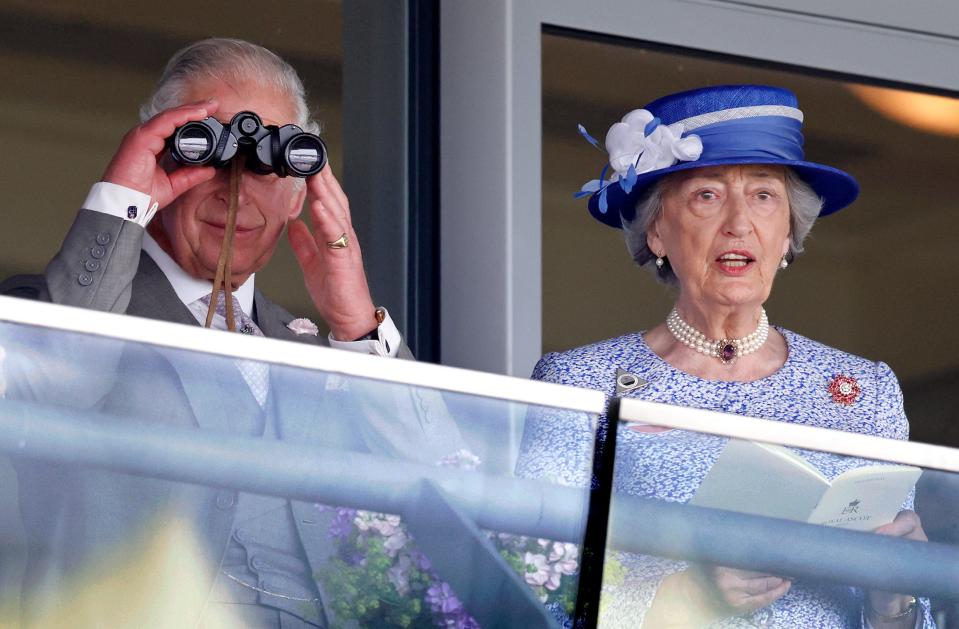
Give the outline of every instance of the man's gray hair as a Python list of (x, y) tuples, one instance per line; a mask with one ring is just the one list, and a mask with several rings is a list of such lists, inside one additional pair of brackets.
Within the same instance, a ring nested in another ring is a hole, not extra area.
[[(656, 182), (637, 201), (633, 220), (622, 219), (624, 234), (627, 248), (631, 256), (638, 265), (650, 267), (661, 282), (672, 285), (678, 285), (678, 280), (668, 261), (668, 251), (661, 268), (651, 264), (658, 256), (650, 250), (647, 241), (647, 231), (662, 211), (665, 178)], [(789, 167), (785, 169), (785, 186), (790, 208), (790, 244), (786, 259), (791, 262), (803, 251), (803, 242), (811, 229), (823, 206), (823, 201), (808, 184), (804, 181)]]
[(184, 100), (187, 89), (198, 81), (215, 80), (230, 85), (239, 85), (250, 80), (288, 96), (294, 112), (296, 124), (307, 132), (319, 133), (319, 125), (311, 119), (302, 82), (294, 68), (276, 54), (265, 48), (239, 39), (212, 38), (193, 43), (175, 53), (168, 62), (151, 97), (140, 107), (140, 120), (144, 122), (164, 110), (184, 104)]

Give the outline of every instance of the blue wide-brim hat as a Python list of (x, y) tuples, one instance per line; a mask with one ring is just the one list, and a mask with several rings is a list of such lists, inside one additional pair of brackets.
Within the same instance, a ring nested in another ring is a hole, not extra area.
[[(590, 195), (589, 210), (594, 218), (612, 227), (621, 228), (621, 216), (632, 221), (636, 202), (651, 185), (670, 173), (709, 166), (747, 164), (775, 164), (793, 169), (825, 202), (819, 216), (831, 214), (851, 204), (858, 197), (859, 185), (852, 176), (838, 169), (804, 160), (802, 128), (803, 116), (794, 93), (782, 88), (753, 85), (733, 85), (702, 88), (663, 97), (629, 114), (610, 128), (606, 144), (610, 162), (598, 179), (587, 183), (576, 196)], [(600, 145), (580, 125), (580, 131), (595, 147)]]

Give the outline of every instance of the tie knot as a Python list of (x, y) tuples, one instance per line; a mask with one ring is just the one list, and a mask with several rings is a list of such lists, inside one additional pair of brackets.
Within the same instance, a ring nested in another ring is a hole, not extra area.
[[(236, 331), (245, 334), (263, 336), (253, 321), (242, 309), (238, 300), (235, 295), (232, 295), (233, 310), (236, 323)], [(215, 312), (221, 319), (220, 324), (213, 326), (225, 330), (226, 308), (225, 291), (218, 291)], [(200, 301), (208, 308), (213, 298), (213, 293), (200, 297)]]

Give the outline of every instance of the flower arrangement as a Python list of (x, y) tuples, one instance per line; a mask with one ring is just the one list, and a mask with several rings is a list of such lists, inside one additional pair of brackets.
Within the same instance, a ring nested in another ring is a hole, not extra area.
[(328, 533), (339, 542), (339, 552), (321, 576), (333, 600), (333, 613), (338, 624), (354, 621), (361, 626), (390, 626), (414, 628), (441, 627), (452, 629), (479, 629), (478, 624), (469, 616), (451, 588), (432, 571), (428, 558), (416, 549), (399, 516), (337, 507)]
[[(338, 552), (320, 576), (332, 598), (333, 614), (338, 625), (354, 622), (360, 626), (391, 626), (421, 629), (440, 627), (451, 629), (480, 629), (476, 620), (470, 616), (452, 588), (433, 571), (429, 559), (417, 549), (400, 516), (352, 509), (316, 505), (321, 510), (334, 512), (328, 535), (337, 542)], [(500, 533), (487, 533), (501, 555), (517, 572), (558, 618), (571, 616), (575, 600), (578, 566), (578, 547), (573, 544)], [(479, 458), (464, 449), (441, 459), (438, 464), (474, 470), (480, 463)]]
[(521, 575), (534, 592), (558, 619), (564, 622), (572, 616), (575, 605), (579, 567), (579, 549), (575, 544), (500, 533), (491, 536), (496, 544), (502, 557)]

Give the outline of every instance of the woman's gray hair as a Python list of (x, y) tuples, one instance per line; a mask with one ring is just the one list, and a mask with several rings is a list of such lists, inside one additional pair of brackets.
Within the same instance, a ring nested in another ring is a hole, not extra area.
[[(662, 211), (664, 186), (668, 183), (668, 177), (655, 182), (637, 201), (633, 220), (622, 219), (626, 246), (631, 256), (639, 266), (649, 266), (656, 274), (658, 281), (676, 286), (679, 282), (668, 261), (668, 251), (661, 268), (651, 264), (658, 256), (648, 248), (647, 231)], [(811, 229), (823, 206), (823, 201), (808, 184), (804, 181), (790, 168), (785, 167), (785, 186), (790, 208), (790, 243), (786, 258), (791, 263), (803, 250), (803, 242)]]
[(293, 107), (296, 124), (307, 132), (319, 133), (319, 125), (311, 119), (305, 96), (305, 90), (301, 80), (293, 67), (277, 55), (266, 48), (238, 39), (211, 38), (191, 44), (175, 53), (169, 61), (151, 96), (140, 108), (140, 120), (144, 122), (164, 110), (184, 104), (185, 95), (188, 88), (199, 81), (214, 80), (230, 85), (237, 85), (251, 80), (288, 96)]

